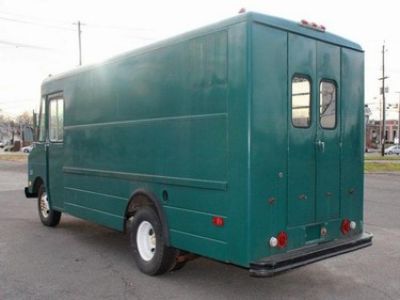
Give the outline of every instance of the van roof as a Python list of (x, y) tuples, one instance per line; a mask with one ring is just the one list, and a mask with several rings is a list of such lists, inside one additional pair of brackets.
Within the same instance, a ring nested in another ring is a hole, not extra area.
[(263, 24), (270, 27), (290, 32), (332, 44), (362, 52), (361, 46), (355, 43), (341, 37), (328, 32), (323, 32), (302, 26), (298, 23), (281, 18), (276, 17), (253, 12), (247, 12), (197, 29), (178, 35), (174, 37), (159, 41), (146, 46), (135, 49), (122, 54), (117, 55), (99, 64), (93, 64), (84, 66), (55, 75), (56, 76), (51, 75), (43, 81), (42, 88), (42, 92), (47, 92), (45, 86), (47, 82), (67, 77), (87, 71), (96, 67), (96, 66), (114, 62), (131, 56), (135, 56), (153, 50), (157, 49), (204, 34), (222, 29), (231, 25), (247, 21)]
[(252, 12), (248, 13), (248, 17), (255, 22), (264, 24), (268, 26), (273, 27), (305, 36), (333, 44), (343, 47), (350, 48), (359, 51), (363, 51), (360, 45), (349, 40), (328, 32), (324, 32), (315, 30), (302, 26), (300, 22), (296, 22), (280, 18), (262, 14)]

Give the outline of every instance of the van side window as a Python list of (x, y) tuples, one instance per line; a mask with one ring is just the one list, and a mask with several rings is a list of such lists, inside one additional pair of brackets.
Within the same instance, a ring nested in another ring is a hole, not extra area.
[(320, 84), (320, 124), (322, 128), (331, 129), (336, 128), (336, 86), (333, 81), (323, 80)]
[(62, 142), (63, 140), (63, 110), (64, 106), (62, 98), (54, 98), (56, 99), (51, 99), (49, 103), (49, 137), (50, 141), (55, 142)]
[(294, 127), (307, 128), (310, 126), (311, 118), (310, 119), (311, 111), (310, 107), (311, 101), (311, 85), (310, 80), (305, 76), (297, 75), (293, 77), (292, 82), (291, 108), (292, 110), (292, 123)]
[(40, 142), (44, 142), (46, 139), (46, 130), (45, 123), (46, 117), (45, 119), (46, 113), (45, 115), (46, 110), (45, 103), (46, 105), (45, 97), (43, 97), (41, 101), (40, 107), (39, 118), (39, 126), (38, 141)]

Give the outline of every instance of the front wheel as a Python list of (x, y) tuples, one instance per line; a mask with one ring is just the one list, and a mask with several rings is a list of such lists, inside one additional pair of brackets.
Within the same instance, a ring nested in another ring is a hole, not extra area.
[(162, 274), (172, 269), (176, 262), (177, 249), (166, 246), (163, 234), (162, 233), (162, 225), (156, 212), (150, 206), (145, 206), (138, 210), (133, 217), (129, 234), (131, 246), (134, 258), (138, 267), (142, 272), (153, 276)]
[(38, 210), (40, 219), (42, 223), (46, 226), (54, 227), (58, 225), (60, 221), (61, 216), (61, 212), (53, 210), (50, 206), (47, 193), (45, 188), (42, 184), (39, 189), (38, 196)]

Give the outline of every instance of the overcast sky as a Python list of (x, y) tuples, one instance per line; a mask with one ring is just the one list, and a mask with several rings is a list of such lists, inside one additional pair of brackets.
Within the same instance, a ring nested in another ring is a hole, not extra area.
[(388, 50), (386, 56), (389, 92), (388, 97), (389, 102), (398, 102), (400, 95), (394, 92), (400, 91), (400, 38), (398, 21), (399, 14), (397, 1), (345, 1), (341, 0), (331, 1), (312, 0), (296, 1), (283, 0), (277, 1), (256, 0), (250, 1), (222, 0), (182, 1), (171, 0), (167, 1), (129, 1), (115, 0), (111, 1), (77, 0), (0, 0), (0, 109), (7, 114), (14, 115), (37, 108), (39, 103), (41, 81), (49, 74), (53, 74), (77, 67), (78, 61), (77, 29), (75, 23), (79, 20), (84, 23), (82, 31), (83, 64), (100, 61), (119, 53), (235, 15), (242, 6), (249, 11), (255, 11), (296, 21), (305, 19), (324, 25), (328, 31), (352, 40), (360, 44), (366, 52), (366, 103), (379, 102), (379, 83), (378, 79), (381, 75), (381, 51), (384, 40)]

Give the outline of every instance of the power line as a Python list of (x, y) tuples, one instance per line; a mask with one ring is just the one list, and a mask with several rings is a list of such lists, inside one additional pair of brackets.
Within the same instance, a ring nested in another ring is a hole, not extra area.
[(91, 26), (90, 27), (106, 29), (110, 30), (123, 31), (154, 31), (154, 29), (137, 27), (138, 28), (127, 27), (123, 26), (109, 25), (104, 25), (93, 23), (91, 23), (87, 25)]
[(4, 15), (8, 15), (6, 16), (9, 17), (26, 18), (33, 20), (38, 20), (41, 22), (46, 21), (44, 22), (57, 23), (60, 25), (70, 25), (70, 22), (68, 21), (64, 21), (46, 18), (33, 16), (24, 15), (24, 14), (13, 13), (2, 11), (0, 11), (0, 14)]
[(4, 40), (0, 40), (0, 44), (20, 48), (29, 48), (38, 50), (55, 51), (57, 51), (53, 48), (50, 48), (37, 45), (23, 43), (11, 41)]
[(23, 24), (27, 24), (32, 25), (39, 26), (43, 27), (56, 29), (70, 31), (75, 31), (71, 28), (69, 28), (56, 25), (52, 25), (43, 23), (30, 21), (26, 20), (12, 18), (0, 16), (0, 20), (17, 23)]
[[(25, 15), (11, 13), (5, 12), (0, 12), (0, 14), (4, 14), (13, 16), (17, 16), (17, 18), (13, 17), (4, 16), (0, 16), (0, 19), (5, 21), (42, 26), (52, 28), (71, 31), (75, 31), (74, 29), (67, 27), (41, 22), (40, 22), (18, 18), (22, 17), (30, 19), (34, 19), (38, 20), (39, 18), (34, 17)], [(104, 29), (118, 31), (136, 31), (134, 32), (143, 31), (154, 31), (154, 29), (138, 27), (136, 28), (122, 26), (112, 25), (103, 25), (101, 24), (92, 23), (84, 25), (89, 25), (93, 29)], [(47, 19), (49, 21), (55, 23), (67, 25), (71, 23), (62, 21), (58, 21)], [(141, 36), (136, 38), (142, 38)]]

